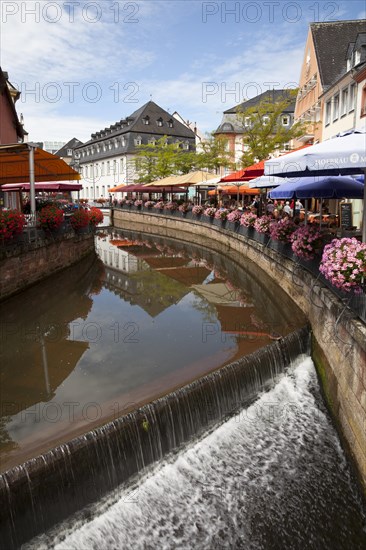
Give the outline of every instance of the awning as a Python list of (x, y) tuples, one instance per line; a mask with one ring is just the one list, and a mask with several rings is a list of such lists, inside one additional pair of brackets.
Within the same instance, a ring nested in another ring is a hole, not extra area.
[(72, 168), (62, 159), (29, 143), (21, 143), (19, 144), (0, 145), (0, 185), (15, 183), (30, 182), (29, 153), (31, 148), (34, 149), (34, 182), (41, 182), (79, 180), (81, 175)]
[(238, 193), (242, 195), (258, 195), (260, 194), (260, 190), (255, 188), (250, 188), (246, 185), (234, 186), (236, 185), (231, 185), (225, 186), (221, 185), (216, 189), (208, 191), (208, 195), (212, 196), (213, 195), (217, 194), (217, 192), (221, 193), (222, 194), (238, 194)]
[[(120, 185), (113, 188), (109, 189), (109, 192), (121, 192), (123, 193), (128, 192), (151, 193), (158, 193), (164, 189), (168, 189), (164, 186), (155, 186), (140, 184), (134, 185)], [(177, 188), (175, 187), (173, 192), (180, 192), (185, 193), (186, 189), (182, 187)]]
[[(64, 192), (69, 191), (79, 191), (83, 188), (81, 184), (72, 183), (46, 182), (41, 183), (35, 183), (34, 186), (36, 191), (42, 191), (49, 192), (60, 191)], [(10, 192), (19, 191), (26, 192), (30, 192), (30, 183), (20, 183), (18, 184), (5, 184), (1, 186), (1, 191)]]
[(166, 178), (152, 182), (146, 185), (157, 187), (155, 186), (164, 186), (165, 188), (175, 186), (188, 186), (198, 184), (205, 185), (207, 181), (211, 179), (216, 177), (216, 174), (199, 170), (178, 176), (170, 176)]

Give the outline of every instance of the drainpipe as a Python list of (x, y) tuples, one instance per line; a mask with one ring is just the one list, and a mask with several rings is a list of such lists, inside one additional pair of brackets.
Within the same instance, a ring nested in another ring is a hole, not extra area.
[(34, 156), (35, 146), (29, 145), (29, 170), (30, 192), (30, 209), (32, 220), (35, 225), (36, 219), (36, 212), (35, 189), (35, 177), (34, 160)]

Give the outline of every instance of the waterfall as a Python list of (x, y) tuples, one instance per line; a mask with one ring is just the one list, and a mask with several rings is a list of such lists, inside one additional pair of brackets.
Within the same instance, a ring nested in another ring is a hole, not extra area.
[(216, 425), (220, 424), (257, 398), (258, 393), (273, 387), (277, 376), (284, 371), (297, 356), (309, 352), (309, 328), (305, 327), (237, 361), (219, 369), (161, 398), (109, 423), (8, 471), (0, 476), (0, 547), (9, 549), (17, 547), (90, 503), (95, 502), (109, 491), (172, 451)]

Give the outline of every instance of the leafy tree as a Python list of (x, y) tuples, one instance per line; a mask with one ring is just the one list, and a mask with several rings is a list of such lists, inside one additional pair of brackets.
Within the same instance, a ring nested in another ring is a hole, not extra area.
[(284, 126), (282, 123), (282, 116), (286, 109), (293, 101), (297, 93), (297, 90), (288, 90), (279, 100), (275, 101), (271, 100), (270, 96), (262, 101), (257, 105), (246, 109), (237, 111), (238, 118), (243, 128), (243, 142), (246, 149), (243, 154), (241, 161), (243, 166), (249, 166), (258, 161), (268, 159), (271, 153), (283, 148), (286, 143), (301, 136), (306, 128), (306, 124), (301, 122), (297, 122), (291, 126)]
[(135, 166), (139, 182), (146, 183), (173, 175), (187, 173), (193, 169), (195, 157), (195, 153), (182, 150), (178, 143), (168, 143), (168, 137), (164, 136), (153, 143), (138, 146), (135, 160)]
[(227, 139), (220, 137), (215, 137), (212, 133), (211, 135), (207, 135), (206, 140), (202, 141), (200, 145), (201, 150), (197, 155), (197, 161), (196, 165), (198, 169), (206, 168), (210, 171), (214, 171), (215, 173), (219, 173), (219, 167), (228, 168), (234, 168), (235, 165), (231, 159), (231, 154), (227, 147)]

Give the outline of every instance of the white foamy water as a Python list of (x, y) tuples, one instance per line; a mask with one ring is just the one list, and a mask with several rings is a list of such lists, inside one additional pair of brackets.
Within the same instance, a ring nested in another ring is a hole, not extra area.
[(316, 549), (365, 548), (365, 518), (360, 497), (354, 484), (336, 434), (319, 398), (315, 370), (311, 359), (302, 357), (278, 382), (273, 390), (260, 396), (252, 406), (220, 425), (211, 433), (155, 466), (128, 486), (118, 489), (81, 518), (37, 539), (26, 548), (69, 550), (110, 549), (224, 549), (312, 548)]

